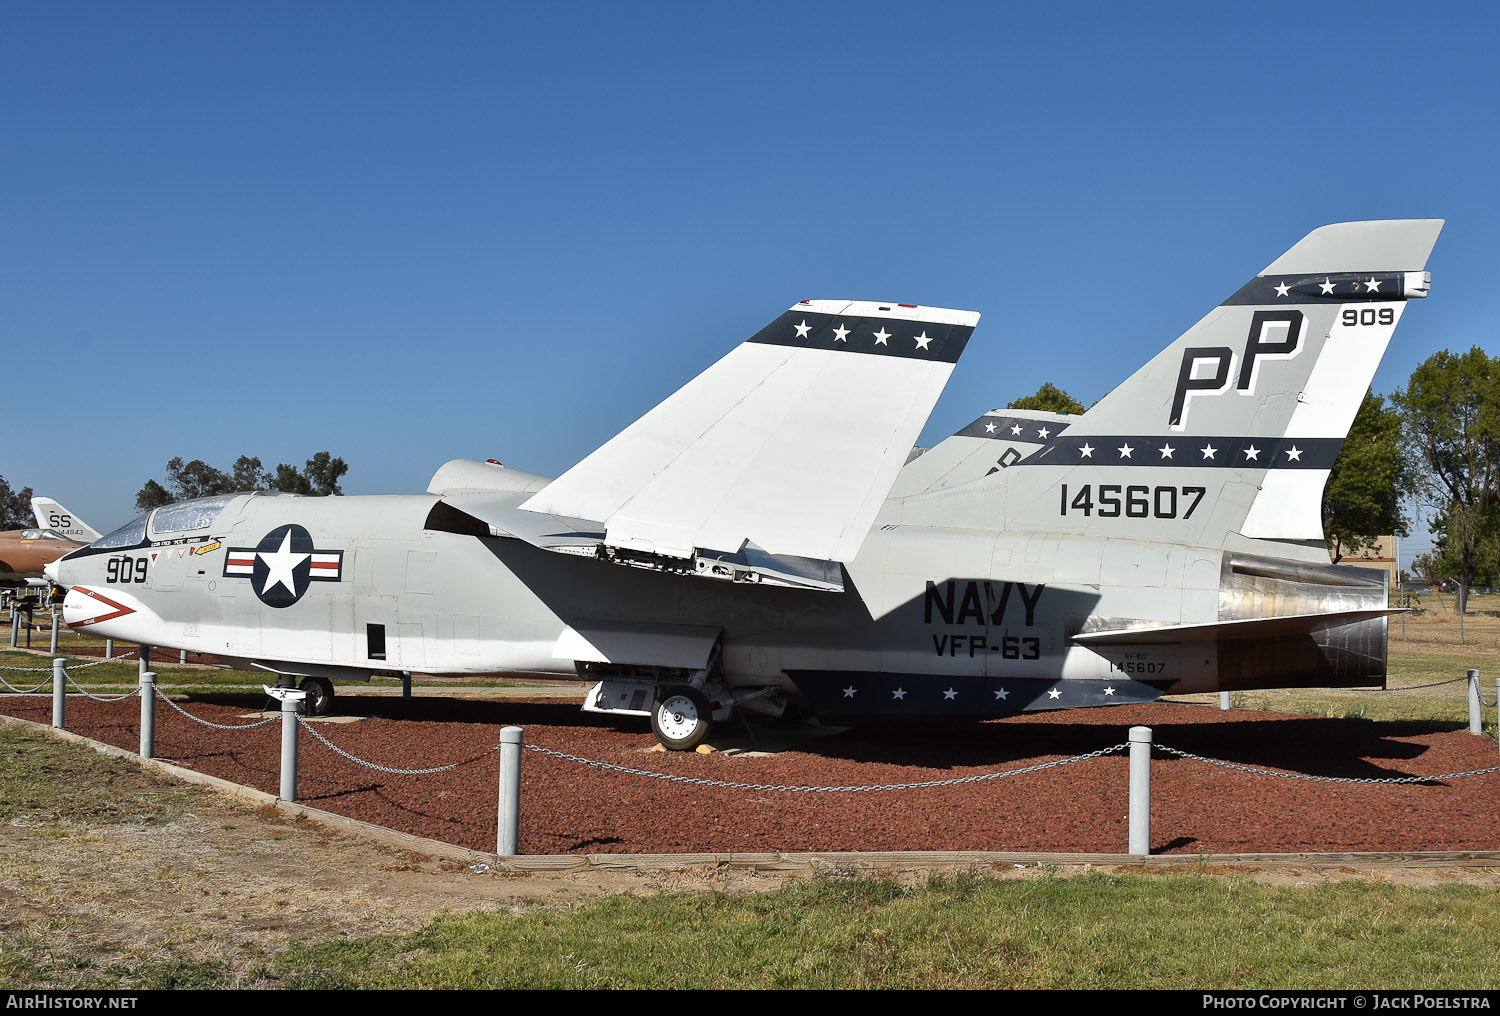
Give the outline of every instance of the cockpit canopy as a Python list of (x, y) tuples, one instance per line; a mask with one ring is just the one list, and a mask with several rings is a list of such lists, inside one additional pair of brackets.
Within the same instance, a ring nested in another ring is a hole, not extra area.
[(153, 537), (175, 535), (210, 528), (232, 501), (244, 495), (236, 493), (219, 495), (173, 503), (144, 514), (127, 524), (97, 540), (91, 545), (95, 548), (106, 549), (134, 547), (146, 542), (148, 530)]

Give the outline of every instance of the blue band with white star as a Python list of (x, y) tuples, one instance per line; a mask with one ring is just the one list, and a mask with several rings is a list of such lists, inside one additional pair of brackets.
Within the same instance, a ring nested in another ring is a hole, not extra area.
[(1404, 289), (1404, 272), (1376, 272), (1357, 274), (1338, 274), (1314, 276), (1257, 276), (1223, 302), (1224, 306), (1248, 305), (1259, 306), (1292, 303), (1340, 303), (1374, 301), (1403, 301), (1409, 298)]
[(883, 318), (846, 317), (793, 310), (784, 314), (750, 338), (748, 342), (839, 351), (950, 363), (957, 363), (974, 329), (968, 326)]

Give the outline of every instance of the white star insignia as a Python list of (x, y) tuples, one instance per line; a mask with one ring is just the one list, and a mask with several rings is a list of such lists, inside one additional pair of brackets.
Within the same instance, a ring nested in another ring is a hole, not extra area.
[(1159, 449), (1162, 459), (1171, 459), (1175, 450), (1168, 444)]
[(1287, 296), (1290, 287), (1284, 282), (1274, 287), (1277, 293), (1278, 297), (1283, 297)]
[(1047, 439), (1050, 435), (1050, 431), (1046, 428), (1039, 428), (1038, 432), (1038, 436), (1043, 439)]
[(291, 532), (289, 528), (279, 548), (276, 552), (258, 552), (258, 556), (267, 564), (269, 571), (261, 595), (269, 593), (274, 586), (281, 585), (295, 597), (296, 593), (293, 570), (312, 555), (305, 553), (290, 552)]
[(851, 685), (851, 686), (843, 690), (843, 698), (853, 698), (857, 690)]
[(1050, 699), (1060, 699), (1060, 690), (1055, 688), (1048, 691), (1048, 695)]
[(1091, 458), (1094, 448), (1086, 443), (1079, 448), (1081, 456), (1085, 458)]
[(1019, 436), (1022, 431), (1021, 425), (1017, 424), (1011, 427), (1011, 431), (1013, 435)]
[(1259, 450), (1255, 446), (1251, 445), (1244, 451), (1248, 460), (1258, 460)]
[(1300, 457), (1303, 452), (1294, 445), (1287, 453), (1289, 457), (1289, 461), (1300, 461)]
[(1130, 458), (1133, 448), (1127, 443), (1118, 449), (1121, 458)]
[(891, 336), (891, 333), (886, 332), (883, 327), (878, 333), (874, 333), (877, 345), (888, 345), (888, 340)]
[(1111, 686), (1104, 688), (1104, 692), (1106, 696), (1113, 696), (1116, 689)]
[(1213, 459), (1217, 450), (1210, 444), (1201, 449), (1204, 460)]
[(1329, 295), (1333, 293), (1334, 285), (1326, 276), (1325, 281), (1319, 285), (1322, 295)]
[(995, 433), (996, 429), (996, 425), (994, 422), (986, 423), (985, 429), (986, 433), (991, 434)]
[(918, 349), (927, 350), (932, 338), (927, 336), (924, 329), (923, 333), (915, 338), (916, 346)]
[(806, 338), (810, 330), (810, 326), (806, 325), (805, 318), (799, 325), (794, 326), (797, 333), (797, 337), (802, 338)]
[(943, 693), (945, 700), (956, 700), (956, 690), (950, 687), (950, 689), (945, 690)]
[(834, 330), (836, 341), (842, 342), (846, 342), (849, 331), (841, 325)]
[(893, 700), (903, 700), (906, 693), (904, 688), (899, 688), (893, 691)]
[(996, 700), (1005, 700), (1008, 696), (1008, 691), (1003, 688), (999, 688), (994, 693)]
[(1372, 276), (1367, 285), (1368, 292), (1378, 292), (1381, 282)]

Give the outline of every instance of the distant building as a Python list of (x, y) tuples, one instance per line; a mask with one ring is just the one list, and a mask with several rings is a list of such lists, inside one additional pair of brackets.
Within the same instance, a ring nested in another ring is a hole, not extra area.
[(1357, 553), (1345, 553), (1338, 564), (1383, 569), (1390, 575), (1390, 589), (1399, 589), (1399, 571), (1396, 556), (1396, 538), (1392, 535), (1379, 537), (1374, 548)]

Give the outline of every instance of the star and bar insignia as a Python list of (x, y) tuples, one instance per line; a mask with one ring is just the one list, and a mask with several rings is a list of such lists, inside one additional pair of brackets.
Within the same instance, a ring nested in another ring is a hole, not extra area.
[(343, 551), (316, 550), (308, 530), (298, 525), (288, 524), (272, 530), (253, 548), (229, 548), (226, 554), (223, 576), (248, 578), (258, 598), (269, 607), (282, 608), (295, 604), (305, 595), (313, 581), (340, 581), (342, 577)]

